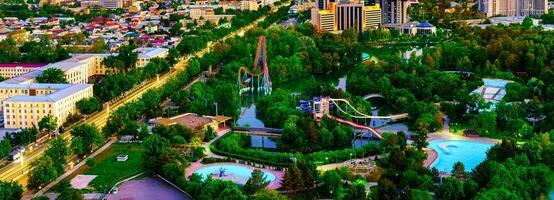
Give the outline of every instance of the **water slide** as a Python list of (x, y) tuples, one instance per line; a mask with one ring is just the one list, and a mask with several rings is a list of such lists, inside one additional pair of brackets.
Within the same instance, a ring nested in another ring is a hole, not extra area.
[[(336, 105), (336, 108), (341, 112), (345, 114), (349, 115), (354, 118), (363, 119), (399, 119), (406, 118), (408, 117), (408, 113), (396, 114), (397, 115), (379, 116), (374, 116), (365, 114), (359, 111), (346, 100), (344, 99), (330, 99), (331, 102)], [(347, 105), (356, 115), (352, 115), (350, 114), (339, 106), (338, 105), (339, 101)]]
[(369, 131), (379, 139), (382, 139), (382, 136), (380, 132), (368, 126), (361, 125), (347, 120), (335, 117), (331, 115), (328, 115), (326, 116), (342, 124), (350, 126), (356, 129), (360, 129)]

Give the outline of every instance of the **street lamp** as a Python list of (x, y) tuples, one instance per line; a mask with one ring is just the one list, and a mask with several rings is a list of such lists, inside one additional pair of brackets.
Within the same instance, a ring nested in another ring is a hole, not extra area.
[(218, 114), (218, 104), (219, 103), (215, 102), (213, 104), (215, 107), (215, 111), (217, 117)]

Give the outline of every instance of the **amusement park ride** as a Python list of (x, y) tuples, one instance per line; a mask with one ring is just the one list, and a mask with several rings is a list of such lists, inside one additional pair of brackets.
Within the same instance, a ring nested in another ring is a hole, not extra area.
[[(350, 121), (336, 117), (330, 114), (330, 108), (334, 107), (337, 111), (350, 117), (354, 119), (394, 119), (392, 120), (400, 119), (408, 117), (407, 113), (395, 115), (383, 116), (373, 116), (365, 114), (359, 111), (346, 100), (344, 99), (335, 99), (327, 97), (316, 97), (311, 100), (301, 100), (298, 109), (303, 110), (307, 112), (312, 113), (317, 122), (320, 123), (322, 118), (325, 116), (338, 122), (342, 124), (350, 126), (356, 129), (367, 131), (378, 139), (382, 139), (381, 133), (377, 130), (371, 127), (363, 125)], [(343, 105), (345, 109), (341, 108)]]
[[(237, 83), (240, 95), (249, 91), (253, 93), (256, 92), (259, 94), (267, 95), (271, 94), (272, 89), (271, 84), (267, 62), (266, 45), (266, 40), (265, 36), (260, 36), (259, 39), (255, 59), (253, 64), (253, 68), (254, 69), (250, 70), (246, 67), (240, 67), (238, 71)], [(258, 71), (258, 66), (261, 65), (261, 70)]]

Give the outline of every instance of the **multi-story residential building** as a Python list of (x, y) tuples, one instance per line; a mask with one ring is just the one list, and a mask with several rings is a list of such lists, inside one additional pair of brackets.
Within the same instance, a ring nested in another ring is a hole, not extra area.
[[(87, 84), (89, 76), (105, 74), (114, 71), (102, 65), (102, 60), (112, 54), (74, 54), (71, 58), (36, 68), (30, 72), (19, 75), (4, 81), (0, 83), (0, 99), (4, 112), (5, 128), (25, 128), (36, 126), (38, 122), (43, 117), (50, 114), (58, 119), (58, 125), (63, 124), (69, 114), (76, 112), (75, 103), (81, 99), (91, 97), (93, 85)], [(168, 49), (162, 48), (138, 48), (133, 50), (138, 53), (138, 57), (136, 67), (143, 67), (154, 58), (161, 58), (166, 57), (168, 53)], [(56, 68), (62, 70), (69, 84), (45, 84), (35, 83), (36, 78), (49, 68)]]
[(149, 48), (145, 47), (147, 48), (138, 48), (134, 50), (135, 52), (139, 53), (136, 65), (137, 68), (141, 68), (145, 66), (151, 59), (156, 58), (165, 58), (168, 54), (169, 50), (165, 48)]
[(29, 72), (33, 70), (44, 66), (48, 64), (29, 64), (9, 63), (0, 63), (0, 76), (4, 77), (5, 78), (12, 78)]
[(244, 0), (242, 1), (240, 6), (241, 10), (247, 10), (254, 11), (258, 10), (259, 6), (259, 3), (255, 0)]
[(507, 16), (539, 16), (548, 13), (548, 0), (479, 0), (478, 4), (478, 8), (481, 12), (485, 13), (488, 17), (500, 15)]
[(381, 0), (381, 4), (382, 22), (383, 24), (387, 24), (391, 23), (395, 24), (404, 23), (408, 22), (408, 17), (407, 10), (409, 6), (411, 3), (406, 0)]
[(123, 6), (123, 0), (100, 0), (99, 3), (100, 6), (105, 8), (112, 9), (122, 8)]
[[(365, 31), (369, 29), (374, 29), (380, 26), (381, 22), (380, 9), (380, 5), (373, 2), (367, 1), (344, 1), (337, 3), (326, 0), (321, 0), (316, 2), (317, 6), (311, 9), (311, 23), (316, 27), (317, 32), (325, 31), (329, 32), (334, 31), (343, 31), (347, 29), (353, 28), (359, 31)], [(320, 7), (325, 9), (319, 9)]]
[[(49, 68), (57, 68), (63, 71), (66, 79), (69, 83), (88, 83), (88, 77), (95, 75), (101, 75), (113, 72), (113, 69), (105, 67), (101, 64), (104, 58), (112, 54), (74, 54), (71, 58), (47, 65), (24, 74), (3, 81), (2, 83), (17, 84), (28, 84), (35, 83), (35, 79), (45, 70)], [(168, 49), (164, 48), (138, 48), (133, 50), (138, 53), (138, 58), (135, 66), (138, 68), (144, 67), (153, 58), (162, 58), (166, 57), (168, 53)]]
[(38, 127), (38, 122), (45, 116), (50, 115), (56, 118), (58, 126), (64, 123), (68, 115), (76, 112), (76, 108), (75, 103), (81, 99), (88, 98), (93, 96), (93, 85), (89, 84), (4, 84), (0, 83), (0, 91), (9, 91), (13, 94), (17, 93), (17, 95), (2, 100), (3, 114), (5, 122), (5, 128), (21, 128)]

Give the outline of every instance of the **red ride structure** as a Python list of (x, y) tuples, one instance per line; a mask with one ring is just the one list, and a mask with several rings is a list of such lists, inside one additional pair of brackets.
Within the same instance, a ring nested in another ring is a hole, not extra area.
[[(265, 36), (260, 36), (259, 39), (255, 59), (253, 65), (253, 69), (251, 70), (244, 66), (239, 68), (238, 72), (237, 83), (239, 91), (239, 95), (249, 91), (255, 93), (253, 92), (258, 92), (258, 94), (265, 94), (263, 95), (271, 94), (272, 89), (271, 84), (267, 62), (266, 41)], [(257, 69), (260, 64), (261, 66), (261, 70)]]

